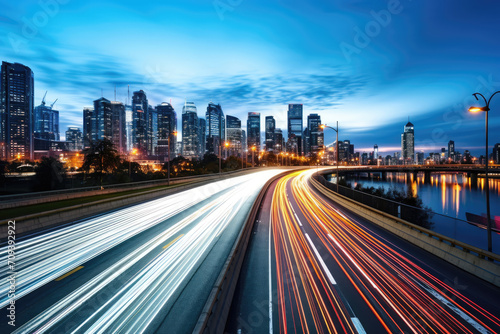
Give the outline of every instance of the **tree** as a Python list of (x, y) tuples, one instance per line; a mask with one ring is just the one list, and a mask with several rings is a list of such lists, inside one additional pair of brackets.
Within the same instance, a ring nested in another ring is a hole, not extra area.
[(44, 191), (58, 189), (64, 187), (64, 179), (66, 174), (64, 167), (61, 162), (52, 157), (42, 157), (35, 170), (36, 174), (35, 175), (36, 184), (35, 186), (36, 190), (40, 191)]
[(84, 156), (85, 154), (84, 162), (81, 169), (87, 174), (93, 172), (94, 176), (99, 179), (101, 186), (102, 184), (103, 175), (115, 172), (118, 168), (120, 164), (120, 158), (112, 142), (108, 138), (91, 143), (90, 148), (84, 150)]

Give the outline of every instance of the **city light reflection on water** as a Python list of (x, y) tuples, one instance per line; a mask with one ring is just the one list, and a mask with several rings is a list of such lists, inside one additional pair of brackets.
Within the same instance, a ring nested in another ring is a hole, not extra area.
[[(415, 179), (412, 173), (387, 173), (385, 181), (375, 173), (372, 178), (349, 176), (345, 180), (354, 184), (360, 183), (364, 186), (383, 187), (387, 189), (392, 186), (402, 190), (407, 190), (409, 186), (415, 195), (417, 193), (425, 205), (431, 208), (434, 212), (466, 220), (465, 211), (479, 215), (485, 214), (486, 210), (485, 179), (468, 177), (466, 173), (432, 173), (429, 182), (425, 183), (425, 177), (423, 173), (419, 173)], [(500, 179), (489, 179), (491, 216), (500, 216)]]

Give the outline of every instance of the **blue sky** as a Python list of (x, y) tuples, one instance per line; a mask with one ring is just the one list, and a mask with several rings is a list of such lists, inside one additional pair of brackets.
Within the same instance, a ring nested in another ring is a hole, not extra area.
[[(88, 106), (104, 92), (105, 97), (113, 99), (115, 85), (118, 100), (126, 101), (128, 84), (131, 90), (145, 90), (152, 105), (171, 100), (180, 117), (184, 99), (193, 100), (198, 107), (199, 115), (203, 115), (210, 100), (221, 104), (225, 113), (240, 117), (245, 124), (248, 111), (260, 112), (261, 116), (274, 115), (280, 128), (286, 129), (286, 109), (288, 103), (304, 103), (304, 122), (308, 113), (320, 113), (325, 124), (340, 123), (340, 139), (350, 139), (357, 149), (370, 149), (377, 143), (381, 150), (391, 154), (400, 147), (400, 134), (408, 118), (415, 124), (417, 150), (436, 151), (454, 139), (458, 150), (470, 149), (480, 155), (484, 144), (484, 115), (469, 115), (466, 111), (476, 91), (488, 95), (500, 89), (500, 46), (495, 35), (500, 29), (500, 3), (493, 1), (412, 0), (368, 1), (361, 0), (297, 1), (284, 0), (132, 1), (19, 0), (4, 3), (0, 17), (0, 59), (29, 65), (35, 73), (37, 104), (47, 90), (49, 102), (57, 98), (62, 132), (69, 126), (82, 126), (82, 108)], [(490, 121), (490, 144), (500, 141), (500, 96), (493, 100)], [(326, 133), (327, 142), (333, 142), (334, 133)]]

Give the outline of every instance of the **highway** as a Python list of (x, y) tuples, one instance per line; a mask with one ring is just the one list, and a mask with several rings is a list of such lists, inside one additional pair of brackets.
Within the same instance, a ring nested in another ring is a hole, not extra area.
[[(128, 207), (43, 232), (24, 236), (16, 240), (16, 290), (16, 327), (7, 326), (6, 316), (0, 323), (0, 333), (190, 333), (193, 329), (215, 281), (258, 193), (267, 180), (283, 171), (275, 169), (222, 180), (155, 200)], [(0, 267), (0, 308), (5, 309), (8, 304), (8, 273), (6, 264)], [(7, 249), (5, 243), (0, 249), (0, 263), (7, 264)]]
[(500, 289), (481, 280), (380, 228), (328, 200), (311, 186), (308, 180), (316, 169), (288, 174), (273, 183), (266, 195), (254, 229), (233, 301), (226, 329), (227, 333), (489, 333), (500, 333)]

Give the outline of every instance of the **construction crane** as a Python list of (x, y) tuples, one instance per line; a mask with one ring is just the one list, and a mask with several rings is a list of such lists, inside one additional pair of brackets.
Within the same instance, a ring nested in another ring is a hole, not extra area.
[(41, 103), (43, 105), (45, 105), (45, 100), (47, 93), (47, 91), (46, 91)]
[(57, 98), (51, 105), (50, 108), (51, 106), (51, 110), (55, 104), (58, 100)]

